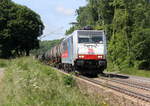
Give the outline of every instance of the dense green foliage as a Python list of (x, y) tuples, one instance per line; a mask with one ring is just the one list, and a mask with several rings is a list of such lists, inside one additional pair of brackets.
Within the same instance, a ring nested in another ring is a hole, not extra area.
[(149, 0), (87, 0), (88, 4), (84, 7), (80, 7), (77, 11), (78, 16), (77, 19), (78, 24), (73, 26), (70, 30), (67, 30), (66, 34), (68, 34), (75, 30), (75, 29), (79, 29), (83, 27), (88, 25), (93, 26), (94, 29), (101, 29), (105, 30), (107, 34), (108, 44), (108, 54), (109, 62), (111, 63), (120, 70), (124, 68), (125, 67), (136, 67), (142, 69), (150, 69), (150, 4)]
[(28, 8), (27, 7), (16, 4), (10, 0), (1, 0), (0, 3), (0, 57), (8, 57), (16, 55), (25, 55), (23, 54), (29, 55), (30, 50), (31, 50), (39, 46), (39, 41), (37, 38), (42, 35), (42, 32), (44, 28), (44, 26), (40, 18), (40, 16), (33, 11)]
[(33, 51), (30, 52), (34, 55), (40, 55), (47, 52), (49, 50), (53, 47), (61, 42), (63, 40), (59, 39), (61, 40), (57, 40), (45, 41), (40, 41), (40, 45), (38, 49), (34, 49)]
[(25, 57), (24, 58), (14, 59), (9, 62), (9, 66), (5, 67), (5, 74), (2, 81), (0, 83), (0, 106), (107, 106), (102, 100), (98, 99), (97, 100), (85, 93), (84, 94), (80, 92), (78, 88), (76, 86), (68, 86), (68, 82), (67, 84), (64, 82), (68, 81), (67, 82), (69, 81), (69, 85), (71, 84), (72, 77), (65, 77), (65, 75), (61, 74), (57, 71), (52, 69), (48, 66), (42, 64), (38, 61), (31, 58)]

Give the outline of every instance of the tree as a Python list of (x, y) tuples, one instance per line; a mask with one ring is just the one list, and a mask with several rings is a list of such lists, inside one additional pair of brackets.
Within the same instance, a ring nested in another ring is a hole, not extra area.
[[(94, 27), (94, 29), (102, 29), (106, 31), (107, 32), (108, 46), (108, 53), (109, 61), (120, 68), (125, 66), (128, 67), (132, 67), (139, 63), (138, 66), (142, 66), (146, 69), (149, 68), (150, 70), (150, 45), (149, 47), (150, 41), (150, 4), (149, 0), (87, 0), (87, 5), (83, 7), (80, 7), (77, 11), (77, 21), (78, 25), (76, 25), (70, 28), (67, 32), (71, 33), (72, 32), (77, 29), (85, 26), (90, 25)], [(145, 64), (147, 65), (143, 65), (143, 63)]]
[(39, 42), (38, 37), (42, 35), (42, 32), (44, 28), (44, 26), (41, 20), (39, 15), (30, 9), (24, 6), (19, 5), (14, 3), (10, 0), (6, 0), (0, 2), (0, 41), (0, 45), (3, 45), (0, 47), (1, 51), (1, 56), (4, 57), (9, 57), (15, 55), (19, 55), (17, 56), (24, 55), (29, 55), (30, 50), (39, 47)]

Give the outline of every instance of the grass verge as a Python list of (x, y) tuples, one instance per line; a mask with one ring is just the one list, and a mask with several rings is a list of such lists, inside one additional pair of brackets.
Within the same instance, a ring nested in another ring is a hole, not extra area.
[(132, 68), (128, 68), (126, 69), (121, 71), (118, 73), (124, 74), (133, 75), (134, 76), (138, 76), (150, 78), (150, 71), (146, 70), (139, 70)]
[(106, 71), (109, 72), (116, 72), (117, 73), (130, 75), (144, 77), (150, 78), (150, 70), (139, 70), (135, 68), (127, 68), (126, 66), (121, 68), (118, 68), (118, 67), (114, 65), (114, 66), (110, 63), (108, 63), (108, 67)]
[(3, 68), (8, 66), (10, 61), (4, 59), (0, 59), (0, 68)]
[(38, 61), (33, 59), (30, 57), (25, 57), (21, 58), (12, 60), (9, 64), (9, 65), (4, 66), (6, 67), (5, 74), (0, 87), (0, 105), (3, 106), (108, 106), (104, 103), (101, 102), (103, 101), (98, 101), (92, 98), (88, 95), (86, 94), (82, 94), (74, 84), (71, 84), (75, 82), (74, 81), (71, 77), (66, 77), (58, 72), (52, 69), (48, 66), (42, 64)]

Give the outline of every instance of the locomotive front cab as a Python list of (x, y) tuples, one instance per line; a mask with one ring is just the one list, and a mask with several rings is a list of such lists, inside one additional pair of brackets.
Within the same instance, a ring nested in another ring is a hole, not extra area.
[(89, 30), (81, 30), (83, 31), (78, 31), (77, 48), (78, 48), (77, 51), (77, 56), (76, 65), (81, 68), (100, 69), (104, 70), (105, 69), (107, 65), (106, 58), (106, 38), (104, 32), (105, 31)]

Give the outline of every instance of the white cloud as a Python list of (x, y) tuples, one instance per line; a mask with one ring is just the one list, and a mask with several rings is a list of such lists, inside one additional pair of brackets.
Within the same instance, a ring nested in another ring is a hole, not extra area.
[(65, 8), (62, 6), (58, 6), (57, 8), (56, 6), (56, 11), (62, 14), (67, 15), (71, 15), (75, 12), (74, 11), (73, 9)]

